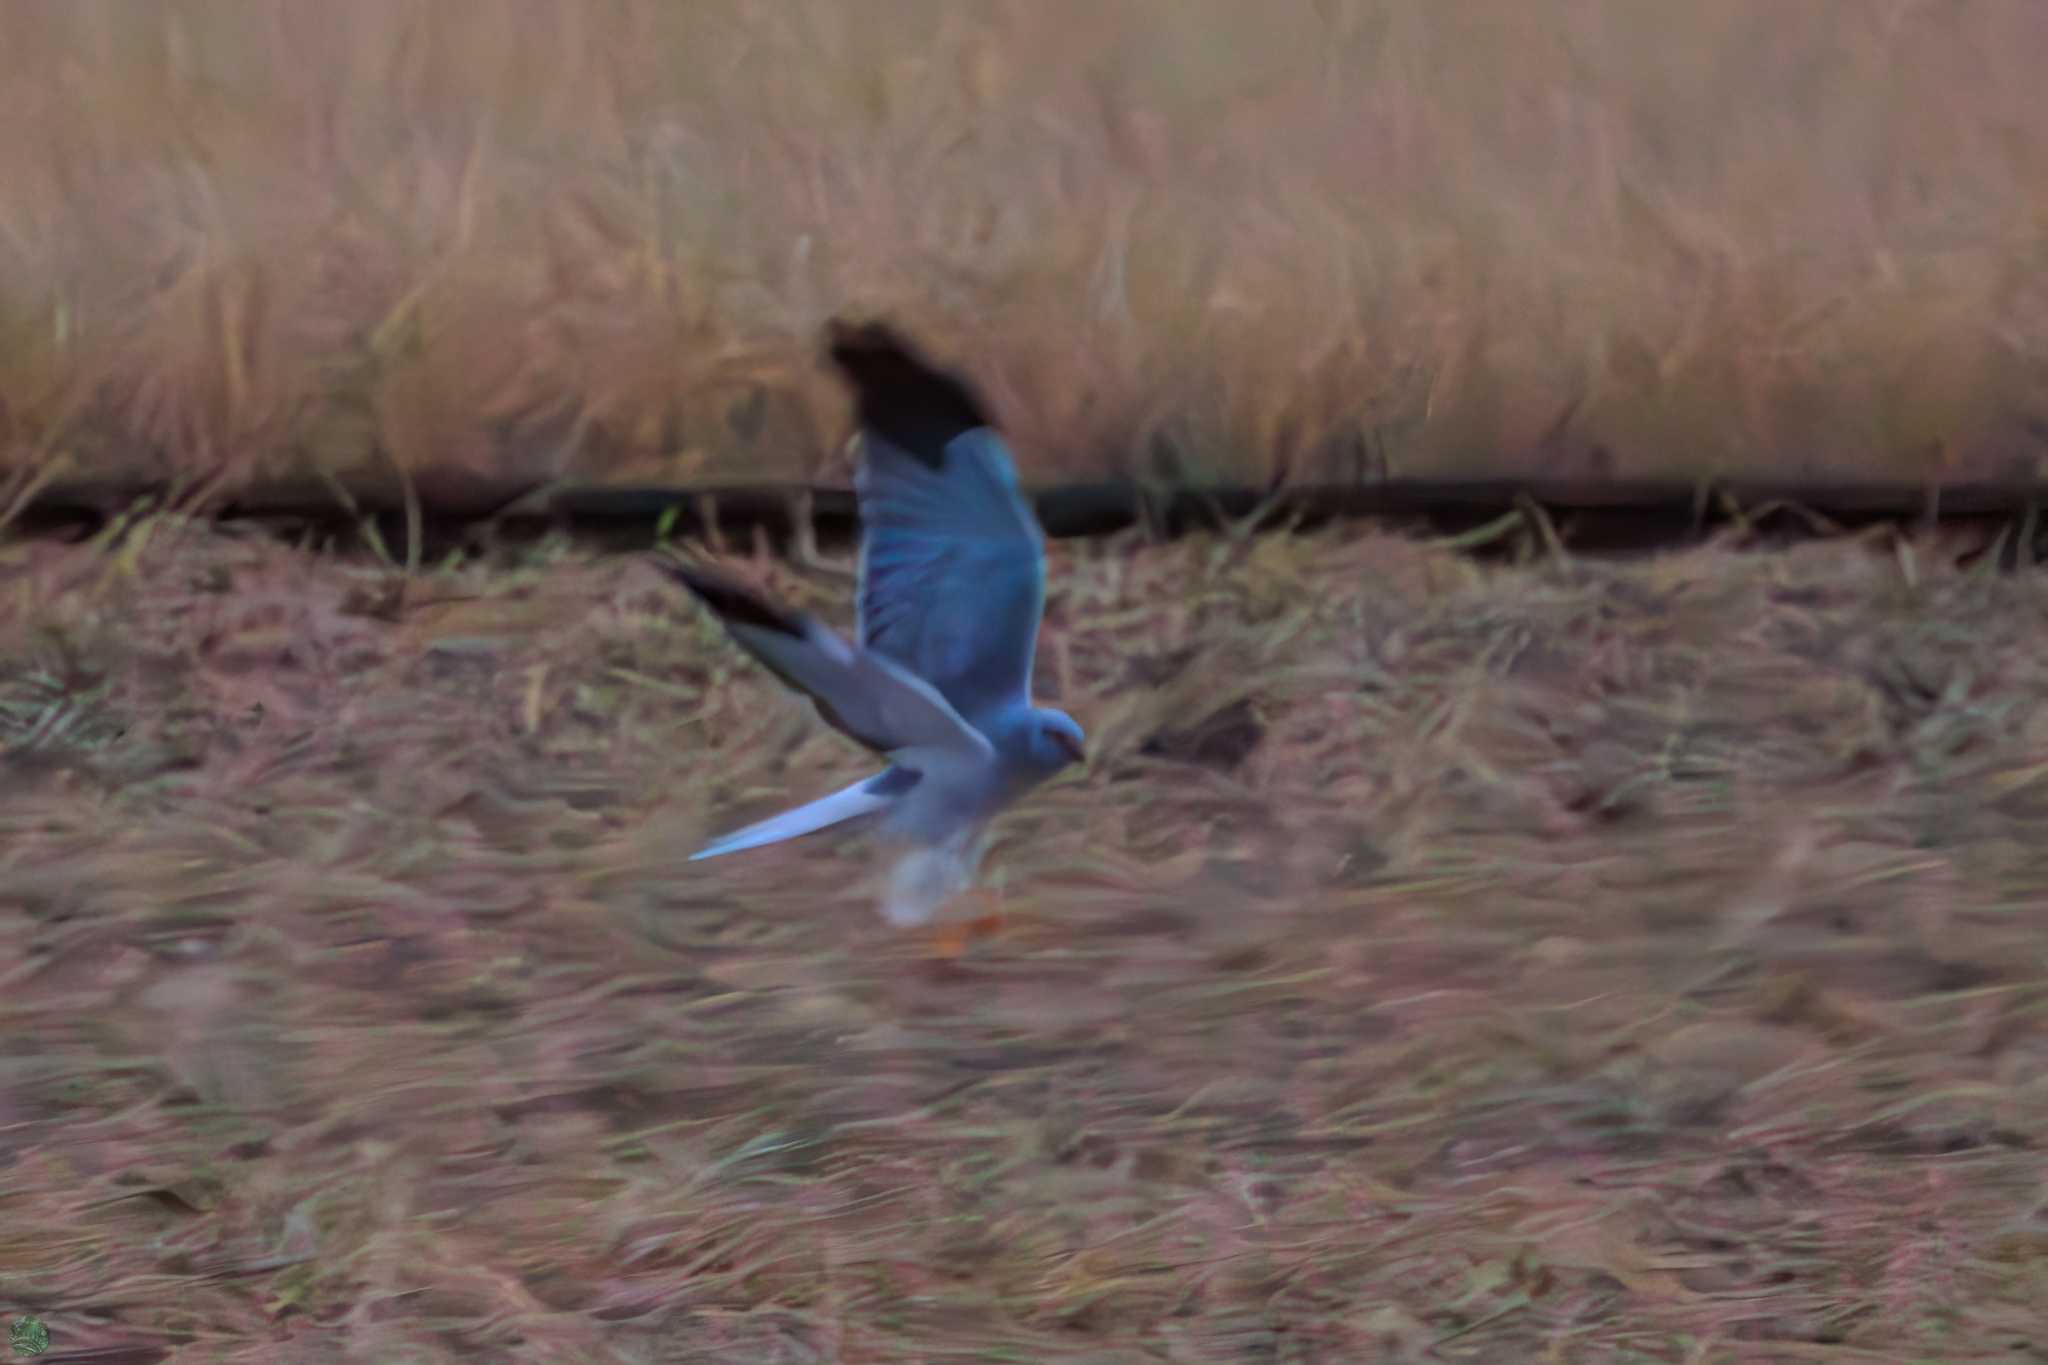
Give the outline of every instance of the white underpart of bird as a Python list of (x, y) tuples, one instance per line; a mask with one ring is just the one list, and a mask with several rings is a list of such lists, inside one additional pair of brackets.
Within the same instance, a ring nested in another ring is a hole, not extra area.
[(883, 836), (897, 848), (879, 908), (894, 926), (926, 925), (975, 880), (991, 821), (1009, 805), (1083, 756), (1084, 733), (1065, 712), (1031, 704), (1032, 669), (1044, 598), (1043, 534), (1020, 490), (1009, 451), (978, 396), (958, 377), (931, 365), (889, 325), (833, 323), (827, 327), (828, 356), (855, 391), (861, 450), (855, 481), (861, 521), (856, 641), (806, 615), (786, 610), (725, 577), (666, 557), (654, 562), (698, 597), (746, 652), (812, 701), (823, 719), (889, 761), (886, 769), (825, 797), (730, 833), (692, 855), (696, 860), (776, 843), (858, 818), (878, 816)]

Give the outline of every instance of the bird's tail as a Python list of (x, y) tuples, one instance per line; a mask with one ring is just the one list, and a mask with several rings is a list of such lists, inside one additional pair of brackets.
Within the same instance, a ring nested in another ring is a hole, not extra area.
[(888, 808), (903, 794), (898, 771), (891, 770), (856, 783), (840, 791), (776, 815), (723, 836), (690, 856), (693, 861), (783, 841)]

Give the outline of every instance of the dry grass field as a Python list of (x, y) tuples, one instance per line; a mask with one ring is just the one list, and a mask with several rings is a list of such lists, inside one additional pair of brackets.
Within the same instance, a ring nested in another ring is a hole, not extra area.
[[(1861, 537), (1766, 552), (1728, 544), (1630, 561), (1492, 565), (1389, 531), (1056, 545), (1040, 685), (1090, 728), (1094, 758), (1015, 813), (992, 860), (1012, 927), (946, 965), (873, 914), (861, 839), (839, 834), (696, 866), (684, 857), (708, 831), (848, 778), (862, 762), (635, 561), (543, 542), (399, 576), (383, 565), (162, 515), (81, 545), (17, 539), (0, 553), (0, 1315), (39, 1313), (58, 1361), (161, 1361), (2016, 1362), (2048, 1358), (2048, 961), (2048, 606), (2039, 576), (1956, 568), (1957, 545)], [(846, 584), (832, 564), (732, 563), (783, 595), (843, 619)]]
[(1236, 0), (602, 0), (347, 0), (21, 0), (0, 19), (0, 508), (41, 479), (169, 480), (190, 498), (317, 472), (450, 505), (535, 478), (657, 482), (833, 478), (843, 398), (810, 360), (816, 326), (833, 313), (887, 310), (987, 382), (1034, 481), (1116, 473), (1171, 479), (1550, 473), (1950, 478), (2032, 475), (2048, 439), (2048, 102), (2039, 95), (2048, 12), (2037, 0), (1729, 0), (1685, 6), (1622, 0), (1332, 0), (1252, 6)]
[[(2048, 1361), (2048, 601), (2031, 540), (1930, 528), (1767, 544), (1744, 522), (1709, 545), (1629, 558), (1574, 555), (1532, 513), (1517, 557), (1391, 525), (1056, 543), (1038, 688), (1089, 728), (1092, 758), (1014, 811), (988, 864), (1008, 928), (950, 963), (881, 923), (857, 832), (692, 865), (704, 837), (851, 780), (865, 762), (631, 555), (473, 525), (466, 547), (288, 534), (197, 514), (259, 485), (404, 500), (414, 534), (527, 484), (843, 483), (846, 397), (813, 354), (825, 318), (885, 313), (988, 392), (1030, 481), (1319, 482), (1410, 476), (2035, 478), (2048, 468), (2048, 7), (2035, 0), (1457, 0), (690, 0), (16, 0), (0, 13), (0, 1321), (47, 1324), (46, 1365), (529, 1362), (1933, 1362)], [(845, 620), (848, 566), (804, 541), (784, 560), (736, 535), (720, 555), (787, 601)], [(75, 543), (17, 517), (66, 482), (156, 493)]]

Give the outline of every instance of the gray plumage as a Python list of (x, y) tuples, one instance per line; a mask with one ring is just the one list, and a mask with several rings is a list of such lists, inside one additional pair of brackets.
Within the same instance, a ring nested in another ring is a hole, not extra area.
[(881, 905), (886, 919), (898, 925), (924, 924), (974, 879), (988, 822), (1022, 795), (1083, 757), (1083, 732), (1065, 713), (1030, 703), (1031, 673), (1044, 596), (1043, 534), (1019, 490), (1007, 446), (966, 382), (931, 365), (884, 323), (855, 327), (835, 322), (827, 328), (828, 355), (855, 391), (862, 450), (855, 481), (862, 522), (856, 643), (802, 613), (788, 612), (726, 578), (670, 560), (655, 561), (718, 616), (734, 640), (785, 682), (810, 696), (824, 720), (888, 760), (890, 767), (841, 791), (726, 835), (692, 856), (703, 858), (777, 842), (858, 817), (878, 814), (884, 833), (902, 846)]

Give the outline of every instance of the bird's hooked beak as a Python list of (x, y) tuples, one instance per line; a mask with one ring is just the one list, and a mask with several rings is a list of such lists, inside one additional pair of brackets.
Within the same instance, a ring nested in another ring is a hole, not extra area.
[(1086, 753), (1083, 741), (1057, 730), (1054, 734), (1054, 739), (1076, 764), (1086, 765)]

